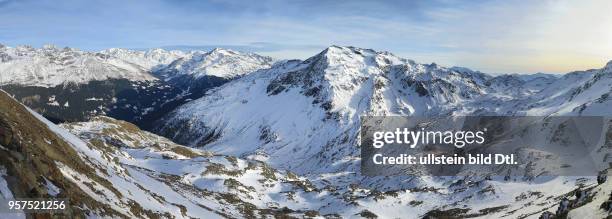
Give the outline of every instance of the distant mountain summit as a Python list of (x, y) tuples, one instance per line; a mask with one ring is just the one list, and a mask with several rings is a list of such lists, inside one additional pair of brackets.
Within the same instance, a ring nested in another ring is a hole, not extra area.
[(243, 53), (231, 50), (219, 48), (216, 48), (208, 52), (197, 51), (183, 57), (177, 59), (165, 67), (157, 71), (156, 74), (162, 78), (171, 80), (173, 78), (185, 75), (189, 75), (197, 79), (198, 78), (206, 76), (213, 76), (223, 78), (234, 78), (260, 69), (269, 68), (274, 62), (272, 58), (251, 53)]
[(162, 49), (152, 49), (144, 51), (140, 51), (118, 48), (112, 48), (105, 50), (101, 51), (100, 53), (113, 57), (141, 66), (146, 69), (150, 71), (154, 71), (160, 68), (162, 68), (178, 59), (188, 56), (192, 52), (185, 52), (176, 50), (170, 51)]

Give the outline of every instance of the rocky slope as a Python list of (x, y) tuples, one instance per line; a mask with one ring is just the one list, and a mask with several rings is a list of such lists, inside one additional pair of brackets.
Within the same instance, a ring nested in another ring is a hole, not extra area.
[[(91, 191), (97, 189), (117, 195), (117, 191), (110, 188), (110, 182), (97, 174), (100, 170), (93, 165), (98, 165), (103, 160), (82, 160), (81, 156), (90, 156), (97, 157), (93, 151), (82, 151), (78, 149), (87, 149), (85, 143), (72, 136), (62, 135), (57, 127), (47, 122), (39, 116), (33, 114), (26, 108), (3, 92), (0, 92), (0, 132), (1, 158), (0, 165), (3, 173), (1, 179), (6, 187), (1, 191), (4, 197), (10, 196), (24, 198), (47, 198), (54, 197), (67, 198), (76, 205), (67, 210), (69, 214), (84, 215), (95, 212), (100, 215), (120, 215), (121, 213), (102, 202), (88, 195), (87, 191), (72, 182), (61, 170), (70, 170), (73, 175), (79, 175), (88, 180)], [(52, 191), (48, 188), (57, 188)]]

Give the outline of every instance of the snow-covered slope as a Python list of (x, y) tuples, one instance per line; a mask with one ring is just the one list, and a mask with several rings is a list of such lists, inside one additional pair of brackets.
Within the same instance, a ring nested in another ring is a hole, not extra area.
[(132, 81), (151, 81), (157, 79), (146, 71), (148, 70), (139, 65), (125, 61), (121, 59), (101, 53), (86, 52), (70, 48), (57, 48), (54, 46), (46, 46), (42, 48), (34, 48), (27, 46), (10, 47), (0, 46), (0, 85), (15, 84), (32, 86), (49, 87), (70, 83), (81, 84), (93, 81), (99, 81), (111, 79), (126, 79)]
[[(69, 200), (68, 211), (55, 214), (58, 218), (64, 214), (79, 218), (222, 218), (285, 217), (298, 217), (319, 213), (307, 209), (316, 209), (327, 203), (343, 203), (341, 196), (329, 196), (316, 188), (306, 179), (287, 172), (280, 172), (260, 162), (248, 161), (229, 156), (218, 155), (177, 145), (162, 137), (140, 130), (132, 124), (105, 117), (97, 117), (88, 122), (56, 125), (18, 103), (4, 92), (0, 92), (0, 194), (4, 197), (35, 198), (64, 198)], [(12, 215), (0, 213), (1, 216), (23, 216), (18, 214)]]
[[(133, 195), (138, 198), (137, 203), (156, 211), (160, 209), (180, 218), (195, 217), (206, 218), (229, 217), (252, 217), (256, 216), (292, 214), (298, 216), (307, 213), (301, 208), (312, 209), (311, 205), (323, 205), (309, 200), (310, 193), (321, 193), (305, 179), (290, 173), (280, 172), (262, 163), (244, 160), (229, 156), (216, 155), (211, 153), (187, 148), (176, 144), (165, 138), (140, 130), (132, 124), (105, 117), (98, 117), (88, 122), (65, 124), (61, 126), (88, 142), (94, 149), (103, 151), (106, 157), (125, 169), (124, 173), (116, 173), (116, 178), (124, 178), (145, 192)], [(114, 183), (121, 192), (125, 186), (125, 192), (136, 193), (128, 182)], [(300, 200), (295, 203), (287, 202), (283, 192), (292, 193), (294, 198)], [(329, 196), (326, 202), (342, 202), (339, 197)], [(282, 209), (291, 209), (284, 213)], [(147, 200), (148, 195), (153, 198)]]

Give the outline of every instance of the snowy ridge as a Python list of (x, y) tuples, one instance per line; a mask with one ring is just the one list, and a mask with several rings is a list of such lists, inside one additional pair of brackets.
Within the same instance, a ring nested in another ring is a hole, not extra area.
[(150, 81), (157, 79), (146, 71), (142, 66), (100, 53), (86, 52), (70, 48), (65, 48), (61, 49), (54, 46), (46, 46), (38, 49), (27, 46), (19, 46), (14, 48), (10, 47), (0, 47), (0, 85), (13, 84), (48, 87), (69, 83), (80, 84), (95, 80), (120, 79), (127, 79), (133, 81)]
[(99, 81), (111, 79), (127, 79), (133, 81), (151, 81), (157, 78), (149, 73), (153, 73), (165, 80), (170, 80), (180, 76), (190, 76), (196, 79), (206, 76), (212, 76), (227, 79), (231, 79), (262, 69), (268, 68), (275, 62), (272, 58), (250, 53), (243, 53), (231, 50), (217, 48), (209, 52), (199, 51), (184, 52), (180, 51), (169, 51), (161, 49), (153, 49), (145, 51), (139, 51), (117, 48), (113, 48), (97, 52), (87, 52), (71, 48), (58, 48), (52, 45), (47, 45), (42, 48), (34, 48), (29, 46), (7, 47), (0, 44), (0, 85), (15, 84), (29, 86), (51, 87), (67, 83), (82, 84), (91, 81)]
[(197, 51), (175, 61), (164, 68), (159, 69), (156, 74), (168, 80), (178, 76), (183, 76), (187, 75), (197, 79), (206, 76), (213, 76), (223, 78), (232, 78), (244, 75), (260, 69), (269, 68), (273, 63), (272, 58), (250, 53), (242, 53), (231, 50), (217, 48), (211, 51), (205, 52)]
[(128, 62), (141, 66), (150, 71), (155, 71), (160, 68), (164, 67), (169, 64), (178, 59), (186, 56), (191, 52), (186, 52), (175, 50), (169, 51), (162, 49), (152, 49), (144, 51), (140, 51), (124, 49), (120, 48), (112, 48), (101, 51), (100, 53), (114, 57), (122, 60)]

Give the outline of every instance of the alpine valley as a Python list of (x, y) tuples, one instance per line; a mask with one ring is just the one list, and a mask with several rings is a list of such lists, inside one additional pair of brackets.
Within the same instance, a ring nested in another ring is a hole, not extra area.
[[(269, 57), (223, 49), (208, 51), (184, 51), (111, 49), (95, 52), (49, 46), (34, 48), (28, 46), (8, 47), (0, 45), (0, 118), (0, 197), (65, 198), (71, 203), (68, 212), (34, 215), (61, 219), (67, 214), (90, 218), (477, 218), (537, 218), (549, 211), (557, 218), (607, 218), (612, 205), (612, 180), (597, 182), (596, 176), (540, 176), (538, 172), (525, 172), (524, 176), (452, 177), (425, 177), (421, 176), (367, 177), (360, 174), (360, 117), (366, 115), (442, 116), (463, 115), (612, 116), (612, 61), (600, 69), (577, 71), (561, 75), (543, 74), (517, 74), (493, 75), (460, 67), (445, 67), (434, 64), (422, 64), (384, 52), (352, 47), (332, 46), (305, 60), (275, 60)], [(603, 161), (612, 164), (612, 122), (606, 120), (608, 128), (600, 150), (604, 152)], [(558, 137), (555, 128), (543, 131), (551, 139)], [(556, 213), (566, 198), (574, 204)], [(15, 213), (8, 218), (23, 218), (30, 215)]]

